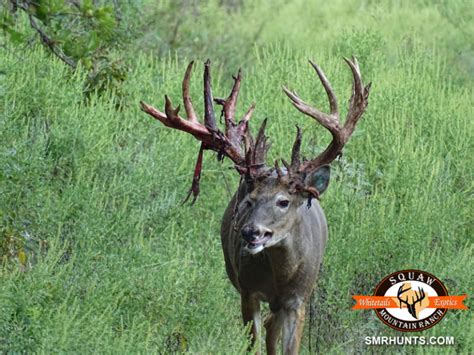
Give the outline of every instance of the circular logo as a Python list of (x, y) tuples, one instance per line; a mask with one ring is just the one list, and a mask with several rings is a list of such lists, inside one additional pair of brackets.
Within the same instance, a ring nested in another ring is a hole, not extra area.
[(433, 275), (423, 271), (417, 270), (403, 270), (391, 274), (384, 278), (376, 287), (374, 296), (380, 296), (387, 300), (391, 307), (383, 308), (375, 308), (376, 314), (381, 321), (392, 328), (397, 330), (406, 332), (421, 331), (430, 328), (436, 324), (446, 315), (447, 308), (438, 308), (436, 303), (429, 301), (442, 296), (449, 296), (446, 288), (440, 280)]

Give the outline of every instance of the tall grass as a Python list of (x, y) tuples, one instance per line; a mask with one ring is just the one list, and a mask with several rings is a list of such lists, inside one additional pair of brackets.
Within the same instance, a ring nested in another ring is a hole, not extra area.
[[(0, 83), (0, 210), (3, 227), (0, 244), (8, 250), (0, 268), (0, 352), (138, 352), (245, 353), (248, 343), (240, 318), (239, 297), (226, 278), (218, 234), (221, 217), (229, 197), (224, 180), (234, 189), (239, 181), (229, 162), (220, 165), (210, 153), (205, 158), (201, 196), (194, 208), (180, 204), (190, 184), (198, 143), (188, 136), (163, 127), (138, 110), (140, 99), (162, 108), (164, 92), (178, 103), (186, 58), (158, 58), (150, 54), (138, 54), (124, 89), (127, 100), (119, 111), (110, 94), (83, 100), (84, 71), (79, 70), (72, 76), (62, 64), (47, 57), (41, 49), (25, 52), (21, 59), (10, 53), (0, 56), (0, 68), (5, 72)], [(294, 1), (292, 6), (277, 7), (261, 35), (262, 46), (251, 48), (241, 92), (239, 114), (253, 101), (258, 102), (253, 127), (269, 116), (268, 132), (273, 143), (269, 158), (288, 157), (296, 123), (304, 129), (304, 152), (308, 157), (329, 143), (328, 133), (298, 113), (282, 94), (280, 84), (285, 83), (319, 107), (327, 109), (325, 94), (306, 60), (313, 57), (328, 74), (342, 106), (350, 96), (351, 74), (340, 56), (357, 54), (365, 80), (374, 82), (368, 109), (341, 160), (334, 164), (335, 175), (321, 201), (330, 226), (330, 238), (314, 302), (314, 318), (311, 326), (306, 325), (302, 352), (308, 352), (310, 331), (313, 351), (333, 353), (371, 351), (362, 344), (365, 335), (400, 335), (382, 324), (371, 311), (352, 311), (352, 294), (369, 294), (384, 275), (405, 268), (418, 268), (434, 274), (444, 281), (450, 294), (473, 294), (472, 204), (472, 69), (464, 56), (471, 51), (461, 39), (472, 24), (460, 26), (467, 17), (465, 2), (453, 2), (452, 7), (419, 1), (394, 3), (348, 2), (317, 3), (308, 7), (304, 1)], [(455, 335), (455, 347), (437, 351), (472, 352), (471, 311), (450, 311), (438, 325), (422, 333), (427, 336)], [(226, 96), (230, 80), (222, 70), (214, 73), (214, 95)], [(195, 103), (201, 101), (200, 67), (191, 85)], [(253, 11), (269, 10), (267, 1), (253, 6)], [(422, 348), (404, 347), (396, 351), (415, 352)], [(28, 260), (20, 262), (18, 251), (23, 249)], [(217, 66), (224, 61), (219, 54), (214, 58)]]

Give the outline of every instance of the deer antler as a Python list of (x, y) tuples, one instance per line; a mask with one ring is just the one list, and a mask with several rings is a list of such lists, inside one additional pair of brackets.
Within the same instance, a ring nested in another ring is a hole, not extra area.
[[(202, 143), (200, 149), (194, 172), (193, 182), (185, 201), (193, 194), (193, 204), (199, 193), (199, 185), (202, 167), (203, 151), (207, 149), (217, 151), (219, 161), (225, 156), (232, 160), (240, 174), (245, 174), (250, 177), (256, 177), (264, 163), (266, 153), (269, 147), (264, 133), (266, 121), (264, 121), (255, 142), (251, 136), (248, 124), (256, 105), (251, 106), (241, 120), (237, 123), (235, 119), (235, 110), (241, 82), (241, 76), (240, 69), (237, 75), (233, 77), (234, 83), (228, 99), (213, 99), (211, 84), (210, 62), (208, 59), (204, 64), (204, 124), (200, 123), (194, 110), (189, 91), (189, 83), (194, 62), (189, 63), (183, 79), (182, 87), (183, 103), (185, 108), (187, 119), (182, 118), (179, 114), (180, 107), (173, 108), (171, 100), (165, 95), (165, 113), (141, 101), (141, 109), (168, 127), (189, 133)], [(215, 102), (223, 107), (222, 113), (225, 123), (225, 133), (217, 127), (213, 104)]]
[(301, 143), (301, 133), (297, 134), (293, 149), (291, 169), (294, 173), (306, 173), (314, 170), (321, 165), (328, 164), (342, 154), (343, 147), (347, 142), (352, 134), (357, 123), (364, 112), (368, 103), (368, 99), (371, 83), (365, 86), (363, 84), (359, 67), (357, 60), (353, 57), (352, 61), (344, 57), (344, 59), (351, 69), (353, 76), (353, 90), (345, 123), (342, 127), (339, 120), (339, 112), (337, 100), (331, 85), (323, 72), (318, 65), (310, 61), (318, 76), (327, 94), (330, 107), (330, 114), (325, 113), (305, 103), (295, 92), (283, 87), (283, 90), (290, 99), (292, 103), (300, 112), (313, 118), (330, 132), (333, 138), (328, 147), (319, 155), (314, 159), (301, 163), (299, 161), (299, 150)]
[[(241, 120), (237, 122), (235, 118), (235, 111), (242, 78), (240, 71), (233, 78), (235, 82), (227, 99), (213, 98), (211, 87), (210, 61), (208, 59), (204, 64), (204, 121), (200, 123), (194, 110), (189, 91), (189, 83), (193, 65), (193, 61), (189, 64), (185, 73), (182, 85), (183, 102), (186, 113), (187, 119), (183, 118), (179, 115), (179, 105), (174, 109), (169, 97), (165, 95), (165, 113), (143, 102), (140, 102), (142, 110), (161, 122), (166, 126), (189, 133), (202, 142), (194, 171), (193, 182), (185, 201), (193, 194), (193, 204), (199, 193), (199, 184), (201, 175), (203, 154), (203, 150), (213, 150), (218, 153), (217, 157), (221, 161), (225, 155), (233, 161), (238, 172), (250, 180), (254, 179), (264, 172), (266, 154), (270, 146), (265, 134), (266, 120), (264, 120), (255, 140), (251, 135), (248, 123), (255, 108), (253, 103)], [(353, 89), (348, 112), (344, 125), (340, 126), (337, 100), (333, 90), (323, 71), (314, 63), (310, 61), (327, 93), (330, 106), (330, 114), (324, 113), (306, 103), (295, 93), (283, 87), (284, 92), (291, 100), (293, 105), (301, 112), (313, 118), (331, 132), (333, 139), (327, 148), (317, 157), (308, 161), (300, 162), (301, 131), (297, 127), (297, 136), (292, 150), (291, 165), (283, 161), (289, 175), (285, 177), (292, 186), (290, 191), (305, 190), (312, 196), (317, 198), (319, 194), (315, 188), (304, 186), (304, 178), (306, 174), (316, 169), (320, 166), (329, 163), (338, 157), (354, 130), (367, 105), (370, 85), (364, 86), (362, 82), (359, 66), (355, 57), (352, 60), (344, 59), (351, 69), (354, 78)], [(224, 133), (219, 129), (216, 123), (213, 103), (221, 104), (225, 127)], [(283, 175), (280, 169), (276, 164), (275, 169), (279, 178)]]

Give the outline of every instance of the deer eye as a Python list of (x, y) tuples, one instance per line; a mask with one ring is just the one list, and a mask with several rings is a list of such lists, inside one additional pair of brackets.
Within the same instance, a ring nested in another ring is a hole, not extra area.
[(277, 202), (277, 206), (281, 208), (286, 208), (288, 207), (290, 202), (288, 201), (290, 200), (283, 199), (282, 200), (278, 200)]

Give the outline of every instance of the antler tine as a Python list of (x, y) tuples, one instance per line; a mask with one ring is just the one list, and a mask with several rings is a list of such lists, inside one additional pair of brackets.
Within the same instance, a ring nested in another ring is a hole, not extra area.
[(255, 141), (253, 155), (251, 165), (251, 167), (259, 169), (260, 165), (264, 164), (266, 154), (271, 144), (267, 144), (267, 138), (265, 135), (265, 131), (267, 122), (267, 118), (265, 118), (262, 123), (258, 133)]
[(312, 65), (316, 72), (327, 94), (330, 105), (330, 114), (336, 117), (339, 117), (339, 113), (337, 99), (330, 83), (322, 70), (317, 64), (310, 60), (309, 59), (309, 63)]
[(184, 106), (186, 111), (187, 117), (189, 121), (198, 123), (198, 120), (196, 114), (193, 107), (189, 92), (189, 83), (191, 75), (194, 62), (195, 61), (191, 61), (188, 65), (185, 74), (182, 85), (183, 99)]
[(177, 109), (173, 109), (171, 100), (169, 98), (166, 94), (165, 97), (165, 112), (168, 119), (169, 120), (173, 123), (174, 122), (179, 122), (180, 118), (181, 119), (178, 114), (180, 109), (180, 108), (179, 104), (176, 108)]
[(262, 124), (255, 142), (251, 139), (248, 127), (248, 123), (255, 108), (255, 104), (252, 104), (241, 120), (237, 124), (235, 117), (236, 106), (240, 89), (241, 81), (242, 77), (240, 68), (237, 75), (233, 76), (234, 82), (229, 96), (225, 99), (217, 98), (213, 101), (223, 106), (222, 113), (224, 115), (225, 127), (225, 136), (231, 145), (238, 146), (243, 142), (246, 162), (248, 166), (247, 173), (253, 175), (263, 163), (269, 146), (266, 138), (264, 134), (266, 123), (266, 119)]
[(291, 172), (291, 164), (288, 163), (285, 159), (281, 159), (282, 163), (285, 167), (287, 171), (287, 172), (290, 176)]
[(359, 119), (362, 115), (368, 103), (368, 99), (371, 83), (364, 87), (360, 71), (359, 65), (356, 58), (353, 56), (352, 61), (347, 58), (344, 58), (345, 62), (347, 63), (351, 70), (353, 75), (353, 89), (350, 101), (350, 105), (344, 126), (345, 135), (349, 138), (353, 131), (355, 126)]
[(216, 124), (213, 104), (213, 99), (211, 87), (211, 80), (210, 65), (211, 63), (209, 59), (205, 62), (204, 77), (204, 98), (205, 114), (204, 123), (206, 128), (213, 132), (217, 131), (217, 126)]
[(214, 101), (219, 104), (223, 106), (224, 117), (225, 119), (226, 131), (231, 124), (231, 122), (235, 122), (235, 115), (236, 105), (240, 89), (241, 79), (241, 70), (239, 69), (237, 76), (233, 76), (234, 82), (233, 86), (229, 95), (227, 99), (223, 100), (224, 99), (215, 99)]
[(404, 284), (400, 286), (398, 290), (398, 295), (400, 295), (410, 290), (410, 287), (406, 289), (403, 289), (404, 285)]
[(236, 129), (236, 132), (238, 136), (243, 137), (248, 133), (248, 122), (250, 119), (255, 109), (255, 103), (252, 103), (252, 104), (239, 122)]
[(282, 178), (283, 174), (279, 166), (278, 161), (279, 160), (275, 160), (274, 163), (274, 167), (277, 174), (278, 178)]
[(224, 116), (225, 126), (225, 135), (230, 141), (239, 144), (244, 140), (244, 136), (247, 132), (248, 127), (247, 123), (251, 116), (256, 105), (252, 105), (247, 112), (242, 120), (236, 125), (235, 114), (236, 106), (241, 84), (241, 71), (239, 68), (237, 75), (233, 76), (234, 82), (230, 94), (226, 99), (216, 98), (214, 100), (217, 104), (222, 105), (222, 112)]
[(229, 97), (228, 112), (229, 118), (234, 118), (236, 106), (237, 101), (240, 90), (241, 78), (241, 69), (239, 68), (237, 75), (238, 76), (233, 76), (234, 82), (234, 84), (232, 88), (231, 93)]
[(166, 116), (166, 114), (147, 104), (143, 101), (140, 101), (140, 106), (141, 110), (147, 113), (157, 120), (158, 120), (164, 124), (164, 125), (169, 126), (168, 120)]
[(195, 202), (200, 192), (200, 184), (201, 174), (202, 168), (203, 154), (205, 148), (205, 144), (201, 143), (200, 149), (198, 155), (197, 161), (196, 162), (194, 171), (192, 184), (185, 199), (183, 200), (182, 204), (186, 203), (189, 199), (191, 195), (193, 195), (193, 199), (191, 203), (192, 206)]
[(299, 168), (300, 164), (300, 150), (302, 139), (302, 135), (300, 127), (296, 125), (297, 132), (294, 144), (292, 149), (291, 160), (291, 170), (295, 172), (297, 172)]
[(408, 307), (408, 297), (407, 300), (403, 300), (401, 297), (402, 294), (410, 290), (410, 288), (404, 290), (403, 287), (405, 285), (401, 285), (398, 290), (397, 295), (397, 299), (399, 300), (400, 304), (400, 308), (402, 308), (402, 303), (407, 305)]
[(417, 299), (422, 300), (425, 298), (425, 293), (423, 288), (419, 287), (418, 288), (418, 292)]
[(329, 130), (332, 134), (334, 136), (338, 134), (340, 129), (338, 120), (333, 117), (328, 115), (309, 105), (302, 100), (296, 93), (291, 91), (284, 86), (283, 85), (283, 89), (285, 93), (290, 99), (292, 103), (300, 112), (309, 116), (315, 119), (324, 127)]
[(239, 123), (239, 124), (243, 122), (248, 122), (250, 119), (255, 109), (256, 105), (257, 104), (253, 103), (251, 105)]
[(354, 92), (357, 94), (361, 94), (362, 84), (362, 80), (359, 65), (357, 59), (354, 57), (352, 57), (352, 61), (344, 56), (343, 60), (347, 63), (351, 70), (353, 74), (354, 82)]

